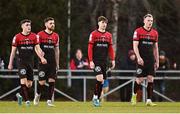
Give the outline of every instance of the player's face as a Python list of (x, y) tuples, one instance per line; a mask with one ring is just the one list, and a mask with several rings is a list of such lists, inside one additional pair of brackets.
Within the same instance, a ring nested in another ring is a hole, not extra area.
[(49, 21), (45, 23), (46, 28), (50, 30), (51, 31), (53, 31), (55, 28), (55, 24), (54, 20), (49, 20)]
[(105, 30), (107, 26), (107, 22), (103, 21), (99, 21), (101, 22), (98, 22), (99, 29), (104, 30)]
[(22, 24), (22, 27), (23, 31), (27, 33), (31, 32), (31, 23), (27, 22), (26, 22)]
[(148, 28), (151, 28), (153, 24), (153, 18), (151, 17), (146, 17), (144, 20), (144, 26)]

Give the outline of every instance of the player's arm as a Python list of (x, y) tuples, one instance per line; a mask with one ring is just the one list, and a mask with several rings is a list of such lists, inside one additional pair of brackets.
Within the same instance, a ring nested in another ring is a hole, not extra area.
[(155, 62), (155, 69), (158, 69), (159, 65), (159, 52), (158, 45), (157, 41), (154, 45), (153, 52), (154, 52)]
[(11, 52), (9, 60), (8, 69), (11, 70), (13, 69), (13, 63), (15, 56), (17, 48), (18, 47), (12, 46)]
[(40, 59), (42, 64), (46, 64), (47, 62), (47, 61), (44, 57), (44, 53), (40, 47), (40, 45), (38, 44), (36, 45), (35, 46), (35, 51), (38, 56)]
[(109, 46), (108, 51), (111, 62), (112, 66), (111, 65), (111, 69), (114, 69), (115, 67), (115, 53), (113, 48), (112, 41), (111, 42)]
[(137, 58), (137, 61), (139, 65), (144, 65), (144, 62), (139, 53), (139, 47), (138, 49), (139, 41), (133, 41), (133, 49)]
[(94, 46), (93, 36), (91, 32), (89, 39), (88, 48), (88, 57), (90, 65), (90, 68), (93, 69), (94, 69), (95, 66), (93, 60), (93, 44)]
[(59, 69), (59, 57), (60, 53), (59, 46), (56, 46), (55, 49), (55, 53), (56, 65), (57, 69)]

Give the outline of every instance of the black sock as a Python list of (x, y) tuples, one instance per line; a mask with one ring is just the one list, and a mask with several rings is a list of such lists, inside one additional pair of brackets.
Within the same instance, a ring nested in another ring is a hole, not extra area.
[(55, 86), (55, 82), (49, 82), (48, 93), (48, 100), (51, 100), (52, 98), (52, 94), (53, 96)]
[(21, 92), (25, 101), (28, 101), (29, 99), (28, 93), (28, 89), (25, 84), (21, 84)]
[(147, 99), (152, 99), (153, 91), (153, 82), (148, 82), (147, 91)]
[(37, 92), (39, 96), (40, 95), (41, 95), (43, 91), (46, 91), (45, 87), (46, 89), (46, 87), (47, 86), (38, 84)]
[(141, 88), (141, 84), (138, 84), (135, 80), (134, 87), (134, 94), (136, 94), (138, 90), (142, 89)]
[(100, 84), (98, 94), (98, 100), (101, 96), (103, 84), (101, 82), (101, 86)]
[(99, 94), (100, 90), (100, 88), (102, 92), (102, 88), (101, 85), (102, 87), (102, 82), (98, 81), (96, 81), (94, 93), (95, 96), (96, 94), (99, 98)]

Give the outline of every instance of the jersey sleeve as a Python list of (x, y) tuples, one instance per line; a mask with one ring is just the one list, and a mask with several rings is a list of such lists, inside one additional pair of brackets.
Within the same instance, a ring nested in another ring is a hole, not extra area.
[(88, 50), (88, 55), (89, 61), (92, 61), (93, 59), (93, 52), (94, 38), (93, 33), (91, 33), (89, 37)]
[(133, 37), (133, 41), (139, 41), (139, 37), (137, 29), (134, 31)]
[(115, 60), (115, 55), (113, 47), (112, 39), (112, 35), (110, 35), (109, 50), (108, 48), (108, 50), (110, 59), (113, 60)]
[(159, 36), (157, 30), (156, 33), (156, 37), (155, 41), (158, 42), (158, 38)]
[(18, 47), (17, 46), (17, 38), (18, 37), (14, 36), (12, 42), (12, 46)]
[(39, 40), (39, 35), (36, 35), (35, 42), (36, 45), (40, 43)]
[(59, 45), (59, 35), (57, 33), (57, 37), (55, 45), (57, 48)]

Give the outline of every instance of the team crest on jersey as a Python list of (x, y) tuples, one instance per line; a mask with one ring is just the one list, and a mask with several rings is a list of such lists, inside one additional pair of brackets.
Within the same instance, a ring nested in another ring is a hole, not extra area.
[(136, 72), (137, 74), (141, 74), (142, 73), (142, 69), (138, 68)]
[(48, 39), (48, 43), (51, 44), (52, 42), (52, 40), (50, 39)]
[(134, 39), (137, 38), (137, 32), (135, 30), (133, 37)]
[(100, 66), (96, 66), (95, 69), (96, 72), (100, 72), (101, 71), (101, 67)]
[(20, 74), (25, 75), (26, 74), (26, 70), (24, 69), (20, 69)]
[(45, 72), (44, 71), (40, 71), (39, 74), (40, 77), (44, 77), (45, 76)]

